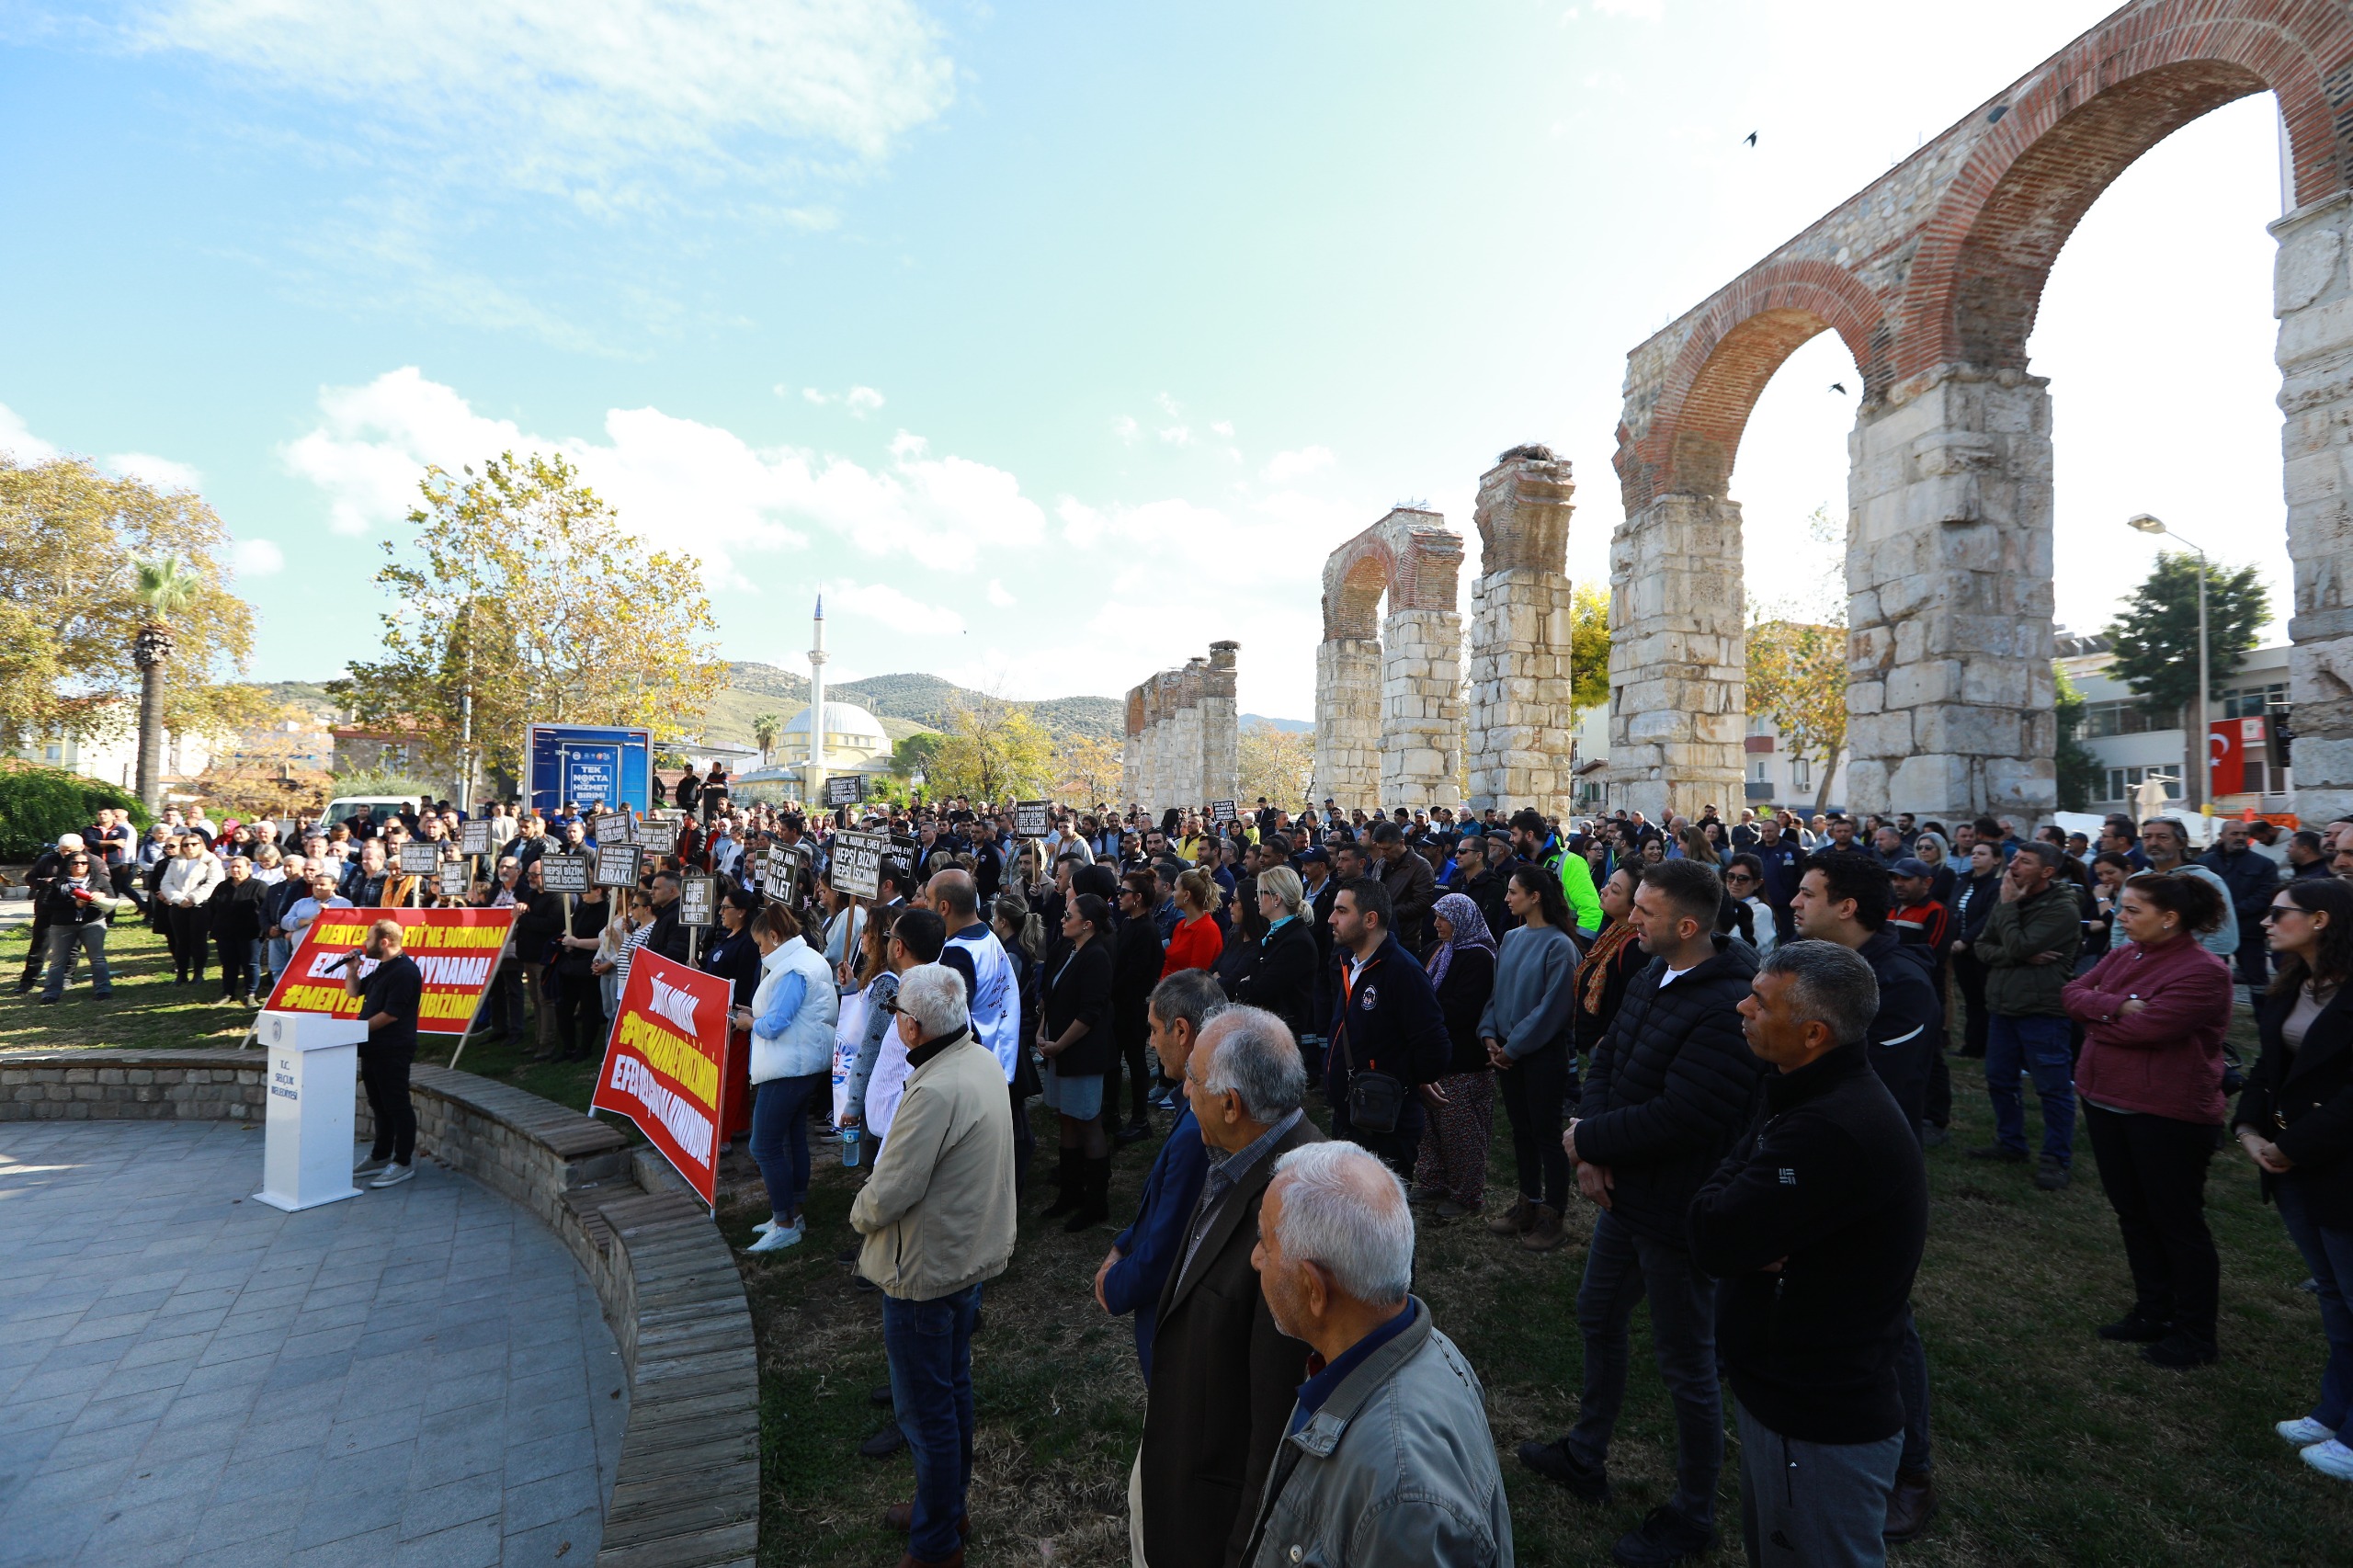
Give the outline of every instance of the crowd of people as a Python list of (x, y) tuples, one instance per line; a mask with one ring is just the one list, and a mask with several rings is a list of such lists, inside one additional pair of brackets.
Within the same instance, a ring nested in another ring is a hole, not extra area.
[[(1517, 1443), (1519, 1464), (1603, 1508), (1638, 1303), (1649, 1301), (1651, 1353), (1676, 1410), (1676, 1491), (1616, 1540), (1619, 1562), (1671, 1564), (1712, 1549), (1730, 1383), (1740, 1440), (1742, 1530), (1753, 1562), (1868, 1563), (1926, 1530), (1936, 1509), (1927, 1361), (1909, 1299), (1928, 1227), (1925, 1152), (1949, 1139), (1953, 1055), (1981, 1061), (1995, 1137), (1969, 1158), (2026, 1165), (2045, 1191), (2073, 1181), (2079, 1120), (2120, 1235), (2134, 1297), (2098, 1335), (2184, 1373), (2218, 1358), (2219, 1256), (2202, 1213), (2210, 1158), (2234, 1133), (2313, 1273), (2328, 1349), (2317, 1402), (2278, 1430), (2322, 1474), (2353, 1481), (2353, 820), (2290, 833), (2230, 822), (2202, 855), (2180, 820), (2109, 818), (2095, 841), (1989, 816), (1964, 823), (1704, 811), (1696, 820), (1434, 811), (1054, 812), (1043, 837), (1018, 837), (1012, 806), (959, 800), (812, 817), (688, 780), (640, 889), (548, 893), (538, 861), (594, 846), (591, 811), (493, 812), (495, 848), (463, 899), (517, 907), (514, 942), (476, 1027), (559, 1058), (596, 1053), (632, 954), (644, 947), (728, 978), (735, 999), (726, 1132), (746, 1140), (770, 1206), (752, 1253), (804, 1245), (814, 1144), (866, 1167), (842, 1256), (881, 1298), (893, 1419), (865, 1451), (913, 1450), (917, 1495), (893, 1513), (914, 1565), (961, 1562), (974, 1430), (969, 1349), (984, 1285), (1008, 1264), (1024, 1222), (1108, 1226), (1113, 1162), (1168, 1119), (1138, 1200), (1092, 1281), (1098, 1310), (1129, 1317), (1150, 1399), (1130, 1488), (1136, 1563), (1511, 1562), (1510, 1522), (1477, 1375), (1411, 1290), (1415, 1223), (1483, 1226), (1499, 1246), (1553, 1253), (1591, 1216), (1577, 1302), (1584, 1378), (1574, 1427)], [(51, 1000), (86, 951), (103, 995), (102, 929), (113, 901), (142, 906), (192, 983), (211, 949), (232, 997), (266, 984), (320, 908), (431, 902), (438, 888), (393, 870), (409, 838), (459, 844), (460, 814), (431, 804), (378, 822), (163, 823), (144, 840), (104, 818), (40, 865)], [(891, 841), (870, 888), (835, 885), (835, 834), (854, 827)], [(678, 918), (681, 876), (717, 878), (718, 924), (702, 941)], [(2262, 1050), (2250, 1068), (2224, 1039), (2238, 1007), (2252, 1008)], [(1514, 1191), (1485, 1191), (1500, 1101)], [(1052, 1155), (1033, 1159), (1031, 1101), (1051, 1113)]]

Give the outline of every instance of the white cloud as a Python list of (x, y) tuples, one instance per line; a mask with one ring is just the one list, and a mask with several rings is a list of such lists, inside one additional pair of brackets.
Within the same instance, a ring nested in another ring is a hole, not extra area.
[(1270, 483), (1284, 483), (1333, 465), (1336, 460), (1334, 452), (1327, 447), (1313, 445), (1296, 450), (1279, 452), (1267, 463), (1263, 472), (1263, 478)]
[(844, 401), (847, 407), (856, 415), (860, 416), (882, 407), (885, 402), (884, 396), (873, 388), (861, 385), (853, 387), (845, 394)]
[(106, 466), (116, 473), (142, 480), (158, 492), (199, 492), (203, 482), (200, 472), (192, 466), (158, 456), (136, 452), (112, 455), (106, 460)]
[(1595, 0), (1595, 9), (1598, 14), (1647, 21), (1657, 21), (1664, 17), (1664, 0)]
[(959, 636), (967, 631), (965, 619), (952, 609), (924, 604), (897, 588), (885, 584), (860, 585), (849, 582), (826, 587), (827, 597), (846, 610), (881, 622), (905, 635)]
[(374, 125), (378, 145), (424, 146), (449, 163), (527, 188), (595, 194), (707, 171), (743, 172), (773, 163), (775, 142), (808, 142), (858, 162), (881, 159), (903, 135), (941, 114), (954, 98), (954, 68), (933, 25), (912, 0), (773, 0), (756, 6), (694, 0), (158, 0), (130, 38), (134, 48), (201, 54), (265, 86), (340, 101)]
[(1139, 422), (1132, 416), (1123, 415), (1113, 420), (1111, 428), (1115, 436), (1124, 444), (1133, 444), (1140, 432)]
[(1000, 579), (991, 578), (986, 586), (987, 600), (991, 606), (1001, 608), (1013, 607), (1017, 601), (1014, 595), (1005, 588)]
[(426, 463), (452, 471), (509, 450), (561, 452), (631, 528), (658, 543), (699, 553), (712, 582), (738, 582), (736, 551), (808, 547), (813, 529), (832, 532), (866, 555), (901, 553), (934, 568), (968, 572), (977, 563), (983, 540), (995, 549), (1021, 549), (1043, 540), (1046, 517), (1010, 472), (956, 456), (932, 457), (925, 438), (904, 430), (892, 441), (890, 463), (875, 468), (793, 448), (756, 449), (730, 430), (648, 408), (610, 410), (600, 438), (549, 437), (476, 414), (458, 392), (409, 366), (363, 386), (324, 391), (320, 424), (282, 449), (287, 466), (326, 494), (331, 525), (340, 533), (363, 534), (387, 528), (406, 515)]
[(816, 388), (803, 388), (801, 393), (804, 400), (813, 404), (822, 405), (833, 401), (832, 396)]
[(1211, 423), (1210, 427), (1213, 433), (1225, 437), (1231, 437), (1233, 434), (1233, 424), (1226, 419)]
[(260, 577), (277, 574), (284, 569), (285, 556), (279, 546), (265, 538), (237, 540), (232, 551), (235, 572), (241, 576)]
[(1189, 426), (1180, 424), (1171, 426), (1160, 428), (1157, 433), (1160, 439), (1165, 443), (1180, 446), (1192, 444), (1193, 436)]
[(58, 448), (33, 434), (21, 417), (5, 404), (0, 404), (0, 452), (10, 454), (18, 464), (28, 466), (47, 461), (60, 455)]

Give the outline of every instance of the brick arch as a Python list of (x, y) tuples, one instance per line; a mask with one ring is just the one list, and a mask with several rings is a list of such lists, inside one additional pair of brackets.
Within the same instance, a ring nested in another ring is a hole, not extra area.
[(1705, 305), (1662, 381), (1647, 432), (1638, 440), (1622, 423), (1616, 462), (1629, 513), (1664, 494), (1723, 495), (1746, 421), (1768, 380), (1798, 347), (1825, 330), (1837, 332), (1856, 361), (1867, 398), (1885, 385), (1889, 335), (1884, 304), (1871, 288), (1835, 261), (1805, 260), (1766, 264), (1741, 277)]
[(1326, 640), (1340, 639), (1370, 640), (1379, 636), (1379, 611), (1382, 597), (1389, 592), (1395, 574), (1395, 557), (1386, 542), (1370, 532), (1349, 541), (1326, 562), (1324, 605), (1324, 635)]
[(2050, 267), (2081, 217), (2118, 175), (2166, 136), (2226, 103), (2268, 89), (2278, 97), (2290, 138), (2298, 206), (2345, 190), (2353, 169), (2353, 115), (2340, 131), (2332, 111), (2326, 84), (2336, 76), (2340, 98), (2348, 97), (2344, 74), (2353, 59), (2353, 17), (2344, 5), (2312, 0), (2172, 0), (2166, 4), (2127, 9), (2074, 42), (2011, 93), (1978, 112), (1991, 122), (1927, 220), (1904, 290), (1893, 372), (1901, 381), (1949, 363), (2020, 370)]

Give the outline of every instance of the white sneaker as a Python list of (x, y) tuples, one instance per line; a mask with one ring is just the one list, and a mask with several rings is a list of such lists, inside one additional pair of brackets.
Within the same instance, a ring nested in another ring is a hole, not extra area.
[(410, 1180), (415, 1175), (414, 1165), (393, 1163), (389, 1165), (368, 1184), (371, 1189), (382, 1189)]
[(765, 1234), (777, 1227), (778, 1221), (772, 1217), (760, 1221), (755, 1227), (756, 1234)]
[(2288, 1443), (2299, 1449), (2307, 1448), (2327, 1440), (2334, 1436), (2331, 1429), (2310, 1416), (2277, 1423), (2274, 1429)]
[(358, 1162), (353, 1168), (353, 1176), (371, 1176), (384, 1169), (392, 1162), (390, 1155), (379, 1156), (371, 1154)]
[(781, 1251), (799, 1244), (804, 1239), (805, 1228), (803, 1221), (797, 1221), (790, 1226), (775, 1225), (746, 1248), (745, 1252), (756, 1254)]
[(2353, 1449), (2332, 1437), (2302, 1449), (2302, 1456), (2304, 1462), (2325, 1474), (2342, 1481), (2353, 1481)]

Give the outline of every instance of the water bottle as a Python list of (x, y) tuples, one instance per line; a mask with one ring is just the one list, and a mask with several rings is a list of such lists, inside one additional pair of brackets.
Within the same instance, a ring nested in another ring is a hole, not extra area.
[(859, 1147), (861, 1130), (856, 1127), (847, 1127), (840, 1130), (841, 1165), (846, 1167), (854, 1167), (859, 1164)]

